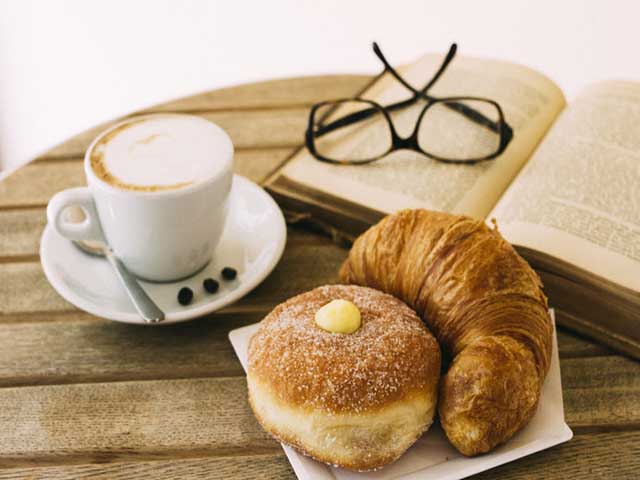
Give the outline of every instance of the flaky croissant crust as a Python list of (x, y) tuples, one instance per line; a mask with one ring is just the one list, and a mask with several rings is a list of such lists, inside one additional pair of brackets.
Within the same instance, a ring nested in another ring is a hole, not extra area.
[(533, 270), (501, 236), (497, 230), (471, 218), (426, 210), (405, 210), (386, 217), (357, 239), (340, 271), (342, 281), (375, 288), (398, 297), (414, 309), (434, 333), (443, 349), (453, 360), (441, 384), (439, 411), (441, 422), (449, 439), (462, 454), (473, 455), (487, 451), (508, 439), (528, 422), (535, 412), (543, 382), (549, 367), (552, 344), (552, 326), (541, 282)]

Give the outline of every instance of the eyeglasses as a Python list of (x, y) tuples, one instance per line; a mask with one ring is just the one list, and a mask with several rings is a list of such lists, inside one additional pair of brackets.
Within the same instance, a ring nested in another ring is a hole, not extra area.
[[(496, 158), (505, 150), (513, 137), (513, 130), (506, 121), (501, 106), (496, 102), (486, 98), (466, 96), (444, 97), (439, 98), (428, 94), (429, 89), (436, 83), (456, 54), (457, 46), (453, 44), (443, 62), (431, 80), (420, 90), (414, 88), (388, 63), (378, 45), (374, 41), (373, 50), (384, 65), (383, 73), (388, 72), (413, 94), (410, 98), (385, 106), (373, 101), (360, 98), (335, 100), (318, 103), (312, 106), (305, 138), (307, 148), (316, 159), (333, 164), (364, 164), (373, 162), (398, 149), (410, 149), (440, 162), (472, 164)], [(400, 137), (391, 118), (391, 113), (419, 105), (422, 100), (426, 103), (418, 115), (412, 133), (407, 137)]]

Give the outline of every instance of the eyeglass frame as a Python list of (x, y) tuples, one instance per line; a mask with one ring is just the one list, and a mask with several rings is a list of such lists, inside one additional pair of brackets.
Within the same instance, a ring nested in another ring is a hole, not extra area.
[[(385, 68), (381, 75), (388, 72), (414, 94), (407, 99), (384, 107), (375, 101), (359, 97), (325, 101), (312, 105), (305, 135), (305, 145), (315, 158), (326, 163), (342, 165), (360, 165), (374, 162), (397, 150), (408, 149), (422, 154), (429, 158), (445, 163), (470, 165), (494, 159), (504, 152), (514, 136), (512, 127), (507, 123), (502, 109), (496, 101), (487, 98), (470, 96), (436, 97), (427, 93), (444, 72), (454, 57), (457, 50), (457, 44), (452, 44), (446, 57), (434, 75), (421, 90), (417, 90), (401, 77), (387, 61), (378, 45), (374, 41), (373, 46), (374, 52), (383, 63)], [(447, 107), (458, 111), (474, 122), (488, 126), (500, 136), (498, 147), (495, 152), (485, 156), (468, 159), (453, 159), (439, 156), (421, 149), (418, 140), (418, 133), (422, 119), (428, 110), (435, 105), (443, 103)], [(359, 160), (338, 160), (326, 157), (318, 153), (314, 141), (319, 130), (323, 134), (367, 118), (378, 112), (383, 114), (391, 132), (391, 145), (387, 151), (371, 159)], [(323, 126), (321, 130), (315, 128), (315, 117), (318, 109), (328, 105), (333, 105), (337, 108), (342, 103), (355, 101), (371, 104), (372, 108), (352, 113)], [(417, 118), (413, 132), (407, 137), (401, 137), (397, 132), (389, 112), (410, 106), (421, 99), (428, 101)], [(462, 100), (487, 102), (495, 107), (499, 117), (497, 121), (492, 121), (476, 110), (461, 103)]]

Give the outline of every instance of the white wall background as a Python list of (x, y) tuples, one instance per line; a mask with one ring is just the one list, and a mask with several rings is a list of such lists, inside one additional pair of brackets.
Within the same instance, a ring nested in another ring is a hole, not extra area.
[(39, 152), (92, 125), (157, 102), (203, 90), (274, 77), (345, 72), (378, 72), (379, 65), (370, 48), (371, 40), (379, 41), (392, 63), (408, 62), (426, 51), (445, 52), (451, 41), (458, 41), (461, 54), (492, 56), (525, 63), (546, 73), (558, 82), (569, 98), (588, 82), (613, 77), (640, 80), (640, 2), (560, 0), (512, 1), (395, 0), (391, 1), (289, 0), (250, 1), (71, 0), (0, 0), (0, 168), (7, 170), (32, 158)]

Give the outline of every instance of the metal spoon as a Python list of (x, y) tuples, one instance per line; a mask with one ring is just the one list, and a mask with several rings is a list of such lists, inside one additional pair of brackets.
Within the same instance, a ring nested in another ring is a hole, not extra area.
[(73, 241), (72, 243), (84, 252), (92, 256), (105, 257), (114, 268), (121, 283), (138, 312), (147, 323), (156, 323), (164, 320), (165, 316), (164, 312), (158, 307), (142, 288), (135, 277), (130, 273), (120, 259), (116, 256), (108, 245), (98, 241)]

